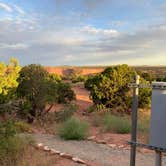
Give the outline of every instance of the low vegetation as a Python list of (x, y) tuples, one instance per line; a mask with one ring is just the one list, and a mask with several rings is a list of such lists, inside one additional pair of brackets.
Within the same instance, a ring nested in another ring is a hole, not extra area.
[(88, 134), (88, 124), (85, 122), (79, 120), (79, 119), (73, 117), (71, 118), (64, 122), (64, 123), (60, 129), (59, 133), (60, 137), (66, 140), (81, 140), (86, 138)]
[(27, 137), (25, 138), (17, 135), (16, 129), (14, 124), (12, 121), (8, 121), (0, 124), (0, 165), (5, 166), (21, 165), (22, 161), (23, 163), (23, 158), (22, 158), (28, 146), (33, 143), (32, 139), (30, 139)]
[(14, 126), (17, 132), (20, 133), (25, 133), (23, 132), (31, 133), (32, 131), (31, 125), (26, 122), (22, 121), (16, 121), (15, 123), (14, 121)]
[(102, 120), (103, 126), (103, 130), (106, 132), (113, 132), (123, 134), (129, 133), (131, 128), (131, 124), (128, 118), (124, 117), (119, 117), (114, 115), (108, 114), (104, 115), (104, 116)]

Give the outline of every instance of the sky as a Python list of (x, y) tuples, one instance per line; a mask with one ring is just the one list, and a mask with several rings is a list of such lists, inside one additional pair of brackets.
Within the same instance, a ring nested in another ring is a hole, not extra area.
[(76, 66), (93, 65), (114, 65), (118, 64), (139, 65), (166, 65), (166, 0), (81, 0), (0, 0), (0, 61), (7, 63), (10, 58), (14, 57), (18, 59), (21, 65), (25, 65), (35, 63), (47, 66), (53, 66), (72, 65)]

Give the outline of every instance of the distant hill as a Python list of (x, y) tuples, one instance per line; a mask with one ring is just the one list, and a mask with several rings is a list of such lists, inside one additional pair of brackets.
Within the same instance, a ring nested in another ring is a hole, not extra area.
[(51, 73), (55, 73), (61, 75), (65, 75), (67, 74), (72, 70), (70, 69), (79, 70), (82, 75), (87, 75), (94, 74), (102, 72), (105, 68), (106, 67), (74, 67), (66, 66), (64, 67), (45, 67), (47, 71)]
[[(55, 67), (51, 67), (47, 66), (49, 67), (45, 67), (47, 71), (51, 73), (55, 73), (60, 75), (64, 75), (68, 73), (72, 69), (76, 70), (80, 70), (82, 75), (87, 75), (99, 73), (103, 71), (107, 66), (82, 66), (78, 67), (74, 66), (63, 66)], [(139, 71), (151, 73), (156, 75), (157, 76), (166, 76), (166, 66), (131, 66), (137, 70), (135, 71)]]

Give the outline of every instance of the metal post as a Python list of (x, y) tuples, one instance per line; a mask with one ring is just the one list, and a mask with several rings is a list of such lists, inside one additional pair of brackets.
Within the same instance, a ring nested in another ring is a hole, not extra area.
[[(136, 143), (137, 139), (137, 119), (138, 103), (138, 97), (139, 89), (138, 87), (139, 83), (139, 79), (140, 79), (139, 75), (136, 75), (135, 78), (135, 86), (133, 88), (133, 100), (132, 115), (132, 124), (131, 137), (131, 141)], [(132, 144), (131, 148), (130, 161), (130, 166), (135, 166), (136, 154), (136, 144)]]
[(155, 162), (155, 166), (161, 166), (162, 164), (162, 156), (161, 152), (157, 151), (156, 152), (156, 157)]

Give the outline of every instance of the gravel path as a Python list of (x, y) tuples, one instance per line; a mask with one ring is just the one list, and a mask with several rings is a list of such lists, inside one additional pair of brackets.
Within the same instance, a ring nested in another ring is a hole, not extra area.
[[(57, 136), (41, 134), (33, 134), (32, 136), (36, 141), (44, 144), (51, 148), (54, 148), (59, 151), (67, 153), (85, 160), (90, 162), (97, 163), (97, 165), (104, 166), (129, 166), (129, 162), (130, 152), (129, 150), (118, 149), (114, 149), (107, 146), (108, 145), (101, 144), (97, 144), (93, 142), (89, 141), (64, 141), (57, 137)], [(137, 162), (136, 166), (154, 166), (154, 154), (152, 153), (147, 153), (143, 154), (141, 153), (137, 153)], [(163, 161), (163, 165), (166, 165), (166, 158), (164, 157)]]

